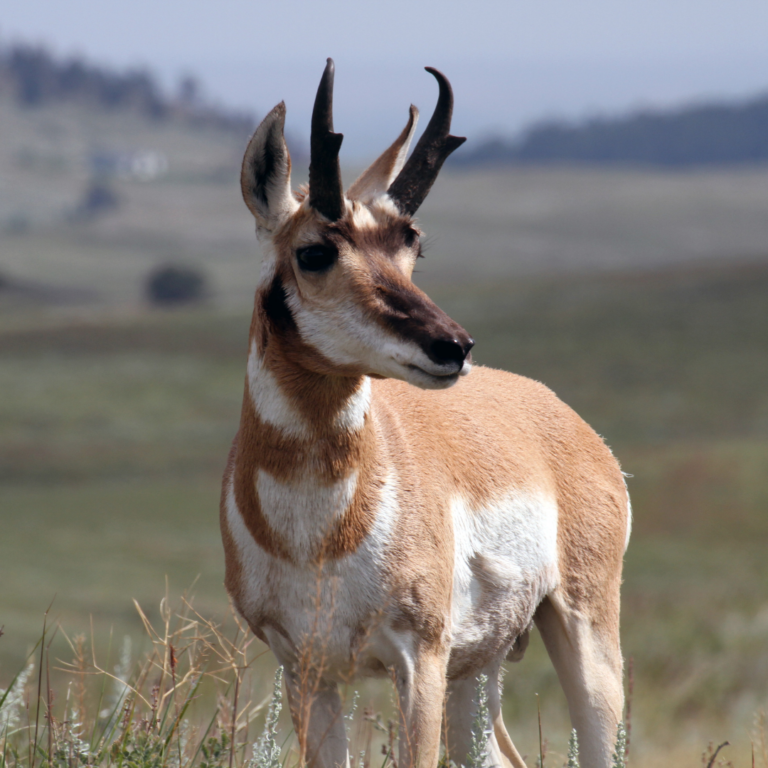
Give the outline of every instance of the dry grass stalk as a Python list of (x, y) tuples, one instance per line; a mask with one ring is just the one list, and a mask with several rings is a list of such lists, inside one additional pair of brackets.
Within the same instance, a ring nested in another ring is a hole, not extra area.
[[(262, 652), (248, 628), (233, 614), (221, 625), (199, 614), (188, 600), (182, 599), (174, 612), (167, 597), (161, 603), (157, 623), (137, 604), (151, 649), (134, 664), (131, 660), (131, 643), (125, 643), (117, 664), (99, 663), (92, 639), (89, 648), (85, 636), (65, 637), (72, 653), (71, 661), (50, 664), (52, 633), (46, 621), (45, 632), (27, 664), (0, 696), (0, 768), (264, 768), (305, 765), (309, 757), (301, 743), (307, 732), (297, 734), (298, 749), (286, 748), (279, 735), (280, 676), (271, 695), (264, 696), (264, 680), (253, 680), (253, 664)], [(397, 768), (396, 754), (398, 731), (395, 720), (387, 721), (370, 706), (355, 718), (357, 695), (345, 722), (351, 735), (352, 768)], [(327, 614), (315, 617), (314, 632), (303, 644), (299, 704), (305, 725), (326, 657)], [(475, 763), (484, 765), (488, 734), (483, 705), (484, 684), (479, 680)], [(768, 752), (765, 713), (759, 712), (752, 752), (753, 768), (758, 755), (768, 767)], [(248, 737), (250, 725), (260, 717), (272, 701), (263, 737), (252, 745)], [(614, 764), (625, 768), (628, 740), (619, 726)], [(702, 766), (727, 765), (718, 757), (728, 741), (702, 754)], [(539, 709), (537, 705), (539, 747), (538, 764), (543, 766), (547, 753)], [(568, 768), (578, 768), (578, 746), (574, 732), (568, 752)], [(55, 696), (55, 673), (68, 677), (65, 695)], [(380, 744), (384, 762), (374, 759)], [(446, 755), (440, 765), (452, 766)], [(634, 685), (630, 662), (630, 693)]]

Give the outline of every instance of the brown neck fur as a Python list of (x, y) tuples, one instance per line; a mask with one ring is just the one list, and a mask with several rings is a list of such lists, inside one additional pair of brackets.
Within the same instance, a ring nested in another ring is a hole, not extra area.
[(248, 382), (246, 382), (234, 470), (236, 499), (247, 526), (259, 545), (275, 557), (293, 560), (289, 547), (271, 528), (262, 511), (256, 488), (257, 473), (261, 469), (280, 482), (289, 483), (311, 475), (321, 485), (329, 485), (357, 473), (356, 489), (350, 506), (329, 531), (317, 553), (317, 559), (334, 559), (354, 551), (366, 536), (373, 523), (373, 509), (382, 485), (377, 435), (371, 418), (367, 415), (361, 430), (349, 431), (336, 426), (337, 418), (351, 397), (362, 384), (362, 376), (341, 376), (317, 372), (324, 362), (317, 352), (304, 344), (289, 316), (269, 315), (266, 297), (270, 288), (258, 293), (250, 331), (251, 347), (255, 340), (262, 357), (262, 365), (267, 368), (287, 399), (301, 415), (312, 434), (309, 438), (298, 437), (264, 421), (256, 411)]

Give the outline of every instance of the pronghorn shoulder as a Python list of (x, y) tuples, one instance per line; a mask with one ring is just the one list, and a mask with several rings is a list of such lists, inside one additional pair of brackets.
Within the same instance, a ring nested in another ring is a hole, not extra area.
[(458, 450), (465, 456), (484, 455), (483, 463), (504, 463), (513, 468), (511, 473), (520, 478), (543, 471), (550, 477), (561, 474), (600, 476), (614, 492), (625, 487), (618, 463), (602, 438), (568, 405), (547, 386), (531, 378), (475, 364), (469, 375), (462, 378), (448, 390), (422, 390), (403, 382), (388, 379), (374, 382), (372, 397), (375, 407), (404, 415), (410, 439), (418, 442), (422, 435), (425, 442)]
[(444, 413), (466, 413), (476, 416), (489, 410), (496, 415), (502, 412), (512, 412), (517, 418), (540, 415), (545, 418), (560, 417), (579, 418), (549, 387), (533, 379), (506, 371), (474, 364), (470, 374), (461, 378), (451, 388), (444, 390), (428, 390), (420, 389), (402, 381), (391, 379), (373, 381), (373, 400), (386, 406), (424, 411), (438, 410)]

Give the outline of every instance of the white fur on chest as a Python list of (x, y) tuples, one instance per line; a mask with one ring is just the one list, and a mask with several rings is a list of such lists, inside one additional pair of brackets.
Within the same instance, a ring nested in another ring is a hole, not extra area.
[(257, 472), (256, 489), (262, 513), (272, 529), (281, 539), (297, 561), (312, 559), (321, 544), (332, 531), (334, 525), (350, 507), (357, 485), (357, 471), (346, 478), (329, 484), (320, 483), (316, 477), (308, 473), (301, 479), (287, 483), (280, 482), (263, 470)]
[(536, 607), (557, 584), (557, 529), (558, 515), (556, 502), (545, 494), (512, 492), (505, 498), (483, 508), (473, 509), (462, 499), (455, 499), (452, 505), (455, 547), (452, 614), (452, 644), (455, 656), (500, 653), (504, 643), (510, 642), (529, 625)]
[[(294, 437), (312, 439), (311, 429), (298, 410), (285, 394), (268, 367), (264, 367), (255, 342), (253, 340), (248, 358), (247, 371), (250, 395), (256, 412), (263, 421)], [(361, 384), (343, 404), (333, 421), (333, 428), (341, 432), (355, 432), (363, 427), (371, 406), (371, 379), (363, 376)]]
[(272, 557), (257, 545), (245, 525), (237, 506), (233, 488), (229, 487), (226, 504), (226, 518), (237, 552), (242, 571), (243, 587), (238, 608), (251, 623), (260, 626), (281, 663), (292, 665), (308, 642), (322, 648), (326, 676), (343, 678), (359, 670), (375, 669), (375, 660), (387, 654), (380, 649), (390, 644), (389, 631), (380, 621), (388, 599), (387, 566), (398, 505), (398, 491), (394, 476), (390, 476), (380, 491), (373, 528), (355, 552), (340, 559), (320, 564), (296, 564)]

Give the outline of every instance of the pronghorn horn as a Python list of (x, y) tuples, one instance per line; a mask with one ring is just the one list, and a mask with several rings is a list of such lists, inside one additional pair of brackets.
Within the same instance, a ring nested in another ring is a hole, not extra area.
[(424, 68), (437, 79), (439, 87), (439, 98), (434, 112), (428, 125), (403, 169), (388, 189), (388, 193), (403, 214), (412, 215), (417, 211), (429, 192), (444, 162), (451, 153), (466, 141), (465, 137), (450, 136), (450, 126), (453, 108), (453, 95), (451, 86), (447, 78), (439, 71), (431, 67)]
[(309, 173), (309, 204), (332, 222), (341, 218), (344, 208), (341, 175), (338, 157), (343, 135), (333, 132), (333, 87), (335, 67), (332, 59), (328, 57), (326, 66), (318, 88), (313, 110), (311, 126), (311, 155)]

